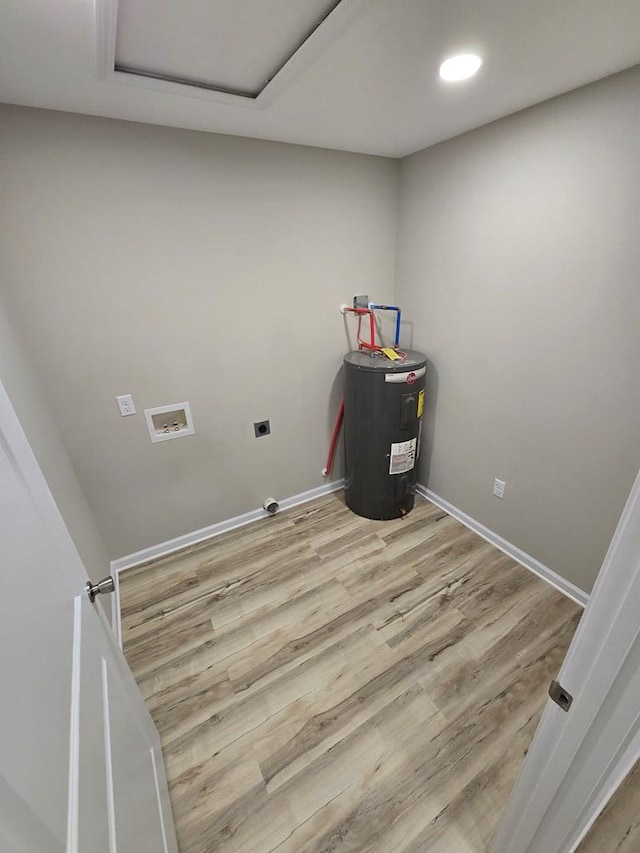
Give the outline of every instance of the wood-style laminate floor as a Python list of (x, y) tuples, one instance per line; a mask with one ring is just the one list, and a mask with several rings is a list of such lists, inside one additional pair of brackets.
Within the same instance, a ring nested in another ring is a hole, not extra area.
[(120, 575), (124, 651), (160, 731), (181, 853), (346, 851), (472, 853), (487, 850), (535, 728), (551, 677), (556, 675), (581, 613), (577, 606), (437, 508), (419, 498), (411, 515), (398, 521), (374, 522), (354, 516), (344, 505), (341, 494), (334, 494)]
[(640, 763), (638, 763), (615, 793), (586, 836), (577, 849), (577, 853), (638, 853), (640, 849)]

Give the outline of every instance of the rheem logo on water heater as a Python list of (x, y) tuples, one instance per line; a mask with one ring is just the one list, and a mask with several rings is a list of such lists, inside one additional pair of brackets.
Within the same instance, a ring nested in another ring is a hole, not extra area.
[(412, 371), (402, 372), (393, 372), (385, 373), (384, 380), (387, 383), (399, 383), (403, 384), (405, 383), (412, 384), (425, 375), (426, 371), (426, 366), (424, 366)]

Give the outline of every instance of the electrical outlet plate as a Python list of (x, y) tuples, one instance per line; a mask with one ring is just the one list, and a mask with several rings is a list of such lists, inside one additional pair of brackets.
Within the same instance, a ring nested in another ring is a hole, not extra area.
[(121, 417), (123, 417), (137, 414), (131, 394), (116, 396), (116, 399)]
[(496, 478), (494, 481), (493, 491), (493, 495), (503, 500), (506, 484), (505, 482), (501, 480)]
[(255, 437), (262, 437), (270, 434), (270, 424), (269, 419), (261, 422), (254, 422), (254, 433)]
[(171, 439), (193, 435), (195, 431), (189, 403), (183, 402), (143, 410), (152, 443), (167, 441)]

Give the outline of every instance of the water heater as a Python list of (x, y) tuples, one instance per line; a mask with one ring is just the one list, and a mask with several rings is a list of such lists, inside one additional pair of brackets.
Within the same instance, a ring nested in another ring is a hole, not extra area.
[(348, 353), (344, 358), (344, 417), (346, 468), (345, 498), (347, 506), (358, 515), (372, 519), (392, 519), (406, 514), (413, 508), (424, 404), (426, 357), (421, 353), (409, 350), (402, 361), (391, 361), (382, 353), (359, 350)]

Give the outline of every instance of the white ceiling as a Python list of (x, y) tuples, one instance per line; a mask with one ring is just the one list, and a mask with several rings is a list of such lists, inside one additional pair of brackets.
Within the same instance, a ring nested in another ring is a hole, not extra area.
[[(4, 0), (0, 17), (0, 101), (158, 124), (399, 157), (640, 62), (640, 0), (343, 0), (256, 99), (113, 73), (116, 36), (115, 0)], [(286, 53), (284, 46), (318, 11), (333, 4), (310, 0), (202, 0), (122, 0), (121, 27), (135, 1), (139, 10), (152, 10), (124, 37), (118, 32), (119, 60), (143, 38), (142, 53), (179, 71), (187, 60), (199, 75), (220, 69), (204, 62), (207, 27), (228, 28), (227, 55), (247, 52), (247, 66), (236, 63), (230, 74), (247, 71), (254, 86), (264, 71), (253, 60), (269, 46)], [(440, 82), (437, 71), (442, 58), (456, 52), (478, 52), (485, 62), (473, 80), (456, 84)], [(296, 6), (305, 9), (299, 21), (293, 21), (288, 14)], [(176, 8), (181, 10), (182, 19), (170, 19)], [(272, 14), (256, 17), (266, 6)]]

